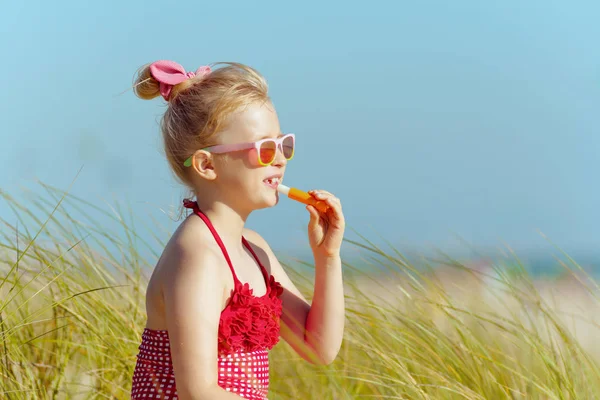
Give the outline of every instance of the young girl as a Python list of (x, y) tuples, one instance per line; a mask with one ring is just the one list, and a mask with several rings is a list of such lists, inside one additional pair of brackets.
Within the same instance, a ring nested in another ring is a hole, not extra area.
[(184, 200), (184, 206), (192, 211), (174, 233), (163, 252), (150, 278), (146, 297), (147, 323), (143, 333), (133, 377), (132, 399), (156, 398), (189, 400), (196, 399), (267, 399), (269, 379), (268, 351), (282, 338), (301, 356), (310, 363), (329, 364), (336, 358), (342, 342), (345, 314), (340, 253), (345, 224), (339, 199), (324, 190), (312, 190), (309, 194), (329, 205), (327, 212), (321, 213), (311, 206), (306, 207), (309, 214), (308, 234), (315, 265), (315, 283), (312, 304), (308, 303), (289, 278), (265, 240), (257, 233), (245, 228), (245, 222), (252, 211), (276, 205), (278, 200), (277, 185), (282, 182), (287, 164), (294, 154), (295, 135), (281, 133), (277, 114), (268, 96), (266, 81), (253, 68), (232, 62), (214, 70), (207, 65), (189, 73), (178, 64), (170, 61), (158, 61), (140, 70), (135, 87), (136, 94), (143, 99), (151, 99), (160, 95), (169, 103), (161, 124), (168, 163), (178, 178), (193, 191), (195, 200)]

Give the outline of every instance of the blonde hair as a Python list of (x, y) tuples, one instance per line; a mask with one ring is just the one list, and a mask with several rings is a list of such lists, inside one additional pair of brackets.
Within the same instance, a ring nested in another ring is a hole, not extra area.
[[(196, 76), (174, 86), (169, 97), (168, 107), (161, 119), (161, 128), (165, 153), (171, 169), (181, 183), (192, 189), (192, 184), (189, 177), (190, 169), (184, 166), (184, 161), (199, 149), (213, 144), (216, 134), (224, 128), (227, 117), (240, 108), (255, 102), (269, 102), (268, 87), (265, 79), (255, 69), (240, 63), (217, 63), (211, 65), (211, 72), (202, 76)], [(135, 94), (142, 99), (149, 100), (160, 96), (159, 83), (151, 76), (149, 64), (139, 69), (134, 85)], [(222, 68), (212, 69), (214, 65), (223, 64)]]

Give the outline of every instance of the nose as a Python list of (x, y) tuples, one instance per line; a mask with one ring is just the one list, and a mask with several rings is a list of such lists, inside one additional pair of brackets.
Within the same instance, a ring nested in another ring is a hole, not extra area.
[(273, 163), (274, 166), (277, 166), (282, 167), (286, 165), (288, 160), (285, 157), (283, 153), (283, 148), (281, 144), (277, 144), (277, 149)]

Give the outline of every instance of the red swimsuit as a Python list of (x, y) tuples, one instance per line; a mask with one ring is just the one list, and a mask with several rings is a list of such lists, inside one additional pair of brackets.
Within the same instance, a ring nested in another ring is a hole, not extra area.
[[(224, 244), (210, 221), (200, 210), (195, 202), (184, 201), (185, 207), (192, 208), (197, 215), (204, 220), (221, 249), (232, 273), (235, 285), (230, 298), (220, 317), (218, 336), (218, 385), (222, 388), (234, 393), (246, 399), (263, 400), (267, 398), (269, 379), (269, 367), (268, 352), (279, 340), (279, 323), (282, 311), (282, 303), (280, 298), (283, 288), (266, 270), (247, 241), (242, 237), (243, 243), (257, 261), (267, 284), (267, 291), (262, 297), (255, 296), (247, 283), (242, 284), (238, 279)], [(168, 332), (164, 330), (151, 330), (146, 328), (143, 333), (133, 377), (131, 399), (159, 398), (164, 399), (177, 399), (176, 382), (171, 361)]]

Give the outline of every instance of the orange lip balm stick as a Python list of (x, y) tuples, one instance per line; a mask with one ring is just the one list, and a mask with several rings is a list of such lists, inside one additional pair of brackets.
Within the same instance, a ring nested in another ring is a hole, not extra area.
[(307, 205), (311, 205), (315, 208), (322, 213), (326, 213), (326, 212), (329, 207), (329, 205), (324, 201), (317, 200), (308, 193), (296, 188), (291, 188), (281, 184), (277, 185), (277, 191), (282, 194), (293, 200), (300, 202)]

